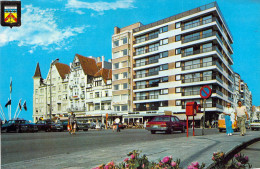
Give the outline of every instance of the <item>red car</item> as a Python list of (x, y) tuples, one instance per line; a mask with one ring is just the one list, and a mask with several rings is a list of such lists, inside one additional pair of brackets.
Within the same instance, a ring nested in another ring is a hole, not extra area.
[(150, 122), (147, 122), (145, 130), (151, 131), (151, 134), (155, 134), (156, 131), (164, 131), (169, 134), (173, 132), (174, 131), (178, 131), (185, 132), (186, 125), (185, 124), (185, 123), (180, 121), (178, 117), (170, 115), (165, 115), (161, 116), (157, 116), (153, 118)]

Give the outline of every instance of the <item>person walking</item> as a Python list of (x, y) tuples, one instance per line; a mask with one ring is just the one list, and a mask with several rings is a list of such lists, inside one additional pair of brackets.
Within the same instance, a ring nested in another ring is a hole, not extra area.
[(244, 136), (246, 132), (245, 123), (246, 118), (247, 120), (249, 119), (247, 111), (245, 106), (243, 106), (241, 101), (239, 101), (237, 102), (238, 106), (236, 109), (235, 114), (235, 119), (237, 119), (238, 126), (240, 129), (241, 134), (239, 135)]
[(224, 108), (224, 112), (223, 113), (225, 116), (226, 134), (229, 136), (231, 136), (233, 132), (232, 125), (231, 115), (233, 118), (232, 114), (234, 114), (234, 110), (231, 106), (231, 103), (227, 103), (227, 107)]
[(70, 129), (69, 133), (71, 134), (75, 134), (76, 128), (76, 120), (75, 115), (72, 111), (71, 114), (69, 117), (68, 123), (70, 127)]
[(120, 119), (118, 118), (116, 118), (115, 121), (117, 128), (117, 132), (120, 132), (120, 126), (119, 128)]

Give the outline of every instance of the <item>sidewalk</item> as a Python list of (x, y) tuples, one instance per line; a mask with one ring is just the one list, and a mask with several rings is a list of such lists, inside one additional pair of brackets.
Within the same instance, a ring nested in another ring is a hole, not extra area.
[[(207, 168), (213, 162), (211, 159), (213, 152), (220, 151), (227, 153), (235, 149), (239, 146), (249, 141), (257, 138), (260, 139), (260, 131), (247, 131), (247, 135), (243, 137), (237, 132), (232, 136), (228, 136), (224, 133), (220, 133), (215, 135), (211, 135), (183, 137), (173, 139), (169, 139), (157, 141), (150, 141), (142, 142), (138, 145), (134, 144), (126, 144), (122, 143), (114, 147), (101, 148), (94, 151), (83, 151), (75, 153), (67, 154), (63, 154), (36, 159), (25, 161), (18, 162), (10, 164), (2, 165), (2, 168), (20, 168), (18, 169), (27, 168), (47, 168), (58, 169), (62, 168), (66, 169), (73, 168), (83, 168), (90, 169), (99, 165), (103, 163), (107, 163), (113, 160), (117, 163), (122, 162), (126, 157), (128, 152), (135, 150), (141, 150), (143, 155), (145, 153), (150, 161), (156, 161), (163, 158), (163, 157), (172, 155), (174, 160), (180, 157), (181, 161), (181, 166), (186, 168), (191, 162), (197, 161), (200, 163), (204, 162)], [(252, 160), (258, 160), (256, 154), (255, 159), (249, 159)]]

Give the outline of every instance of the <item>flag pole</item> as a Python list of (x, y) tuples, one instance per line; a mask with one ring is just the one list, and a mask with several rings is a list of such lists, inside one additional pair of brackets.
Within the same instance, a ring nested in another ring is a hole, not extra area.
[(19, 106), (19, 104), (21, 100), (20, 98), (18, 105), (17, 104), (17, 108), (14, 115), (13, 119), (15, 119), (15, 117), (17, 113)]
[(21, 111), (20, 109), (19, 112), (16, 117), (17, 119)]
[[(11, 100), (12, 86), (12, 76), (10, 79), (10, 100)], [(11, 120), (11, 105), (13, 104), (10, 104), (10, 115), (9, 120)]]

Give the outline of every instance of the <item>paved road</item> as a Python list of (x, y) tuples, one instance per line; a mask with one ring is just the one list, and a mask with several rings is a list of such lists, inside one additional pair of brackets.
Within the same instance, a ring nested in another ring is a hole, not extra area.
[(260, 159), (259, 161), (260, 155), (260, 141), (257, 142), (247, 147), (240, 152), (241, 153), (248, 156), (249, 157), (249, 161), (252, 166), (252, 168), (260, 168)]
[[(143, 143), (159, 140), (164, 140), (174, 138), (186, 137), (186, 133), (174, 132), (176, 133), (170, 134), (159, 133), (153, 135), (149, 132), (143, 129), (125, 129), (118, 133), (111, 130), (104, 130), (100, 131), (92, 130), (85, 132), (79, 132), (75, 135), (70, 135), (66, 132), (55, 132), (21, 133), (2, 133), (1, 140), (1, 147), (2, 165), (15, 162), (40, 158), (47, 157), (55, 155), (64, 154), (70, 154), (75, 153), (81, 151), (85, 151), (92, 152), (96, 149), (100, 149), (109, 147), (113, 147), (123, 145)], [(205, 130), (205, 134), (209, 135), (218, 133), (217, 129), (209, 129)], [(201, 135), (201, 130), (196, 128), (196, 135)]]

